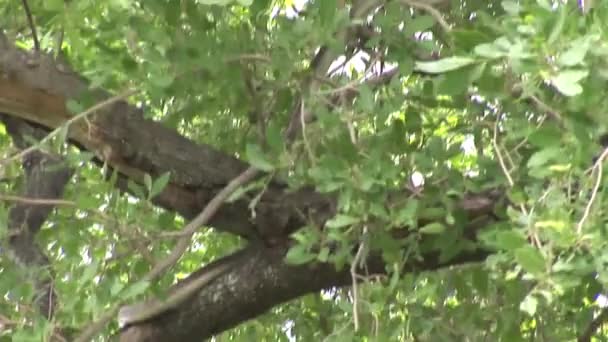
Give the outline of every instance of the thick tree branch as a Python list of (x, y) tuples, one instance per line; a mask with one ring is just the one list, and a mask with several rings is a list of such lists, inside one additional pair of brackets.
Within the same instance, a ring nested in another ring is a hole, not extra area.
[[(153, 200), (169, 210), (176, 210), (187, 218), (192, 218), (231, 180), (247, 168), (246, 164), (209, 146), (197, 144), (152, 121), (144, 119), (140, 112), (122, 102), (93, 115), (89, 124), (83, 123), (70, 126), (69, 136), (74, 143), (96, 153), (98, 157), (120, 172), (119, 184), (127, 178), (140, 182), (146, 172), (155, 176), (171, 171), (171, 181), (163, 193)], [(137, 325), (129, 326), (123, 334), (124, 341), (199, 340), (240, 323), (259, 314), (280, 303), (326, 287), (344, 285), (350, 282), (350, 271), (338, 272), (330, 265), (323, 264), (295, 267), (284, 264), (283, 257), (288, 245), (277, 244), (265, 248), (255, 245), (249, 246), (232, 268), (211, 282), (190, 301), (186, 302), (174, 311)], [(82, 78), (43, 56), (39, 65), (35, 67), (25, 66), (23, 53), (0, 38), (0, 69), (8, 76), (0, 78), (0, 110), (19, 118), (54, 129), (72, 117), (65, 107), (66, 99), (77, 99), (80, 95), (92, 92), (97, 100), (109, 97), (105, 92), (91, 90)], [(289, 194), (279, 182), (272, 182), (256, 209), (256, 220), (251, 222), (246, 199), (223, 206), (209, 223), (220, 230), (248, 237), (257, 235), (260, 229), (268, 229), (268, 235), (285, 236), (305, 225), (303, 217), (311, 217), (322, 223), (334, 214), (335, 198), (305, 188)], [(426, 255), (423, 263), (413, 263), (406, 265), (406, 271), (433, 269), (465, 261), (483, 260), (485, 253), (464, 252), (447, 264), (439, 263), (438, 258), (432, 254)], [(486, 214), (467, 203), (460, 206), (474, 219)], [(382, 272), (384, 265), (378, 261), (368, 260), (368, 268), (374, 272)], [(482, 210), (493, 207), (494, 198), (484, 198)], [(191, 280), (202, 276), (209, 270), (204, 268), (192, 275)], [(468, 238), (474, 237), (476, 231), (471, 228), (465, 233)]]
[[(302, 266), (289, 266), (282, 261), (287, 246), (276, 246), (270, 249), (248, 248), (240, 254), (237, 260), (233, 260), (232, 264), (236, 266), (210, 283), (196, 296), (176, 310), (139, 325), (127, 327), (121, 334), (121, 342), (162, 341), (200, 341), (233, 327), (247, 320), (258, 316), (275, 306), (309, 293), (332, 287), (346, 286), (351, 284), (350, 269), (346, 267), (338, 272), (333, 265), (320, 263)], [(482, 251), (462, 252), (449, 262), (441, 263), (437, 254), (430, 253), (424, 256), (423, 261), (410, 260), (402, 272), (414, 272), (434, 270), (443, 267), (484, 260), (488, 253)], [(385, 273), (385, 267), (380, 257), (374, 256), (365, 261), (365, 269), (371, 273)], [(207, 272), (203, 268), (199, 273)], [(197, 277), (198, 273), (191, 276)]]

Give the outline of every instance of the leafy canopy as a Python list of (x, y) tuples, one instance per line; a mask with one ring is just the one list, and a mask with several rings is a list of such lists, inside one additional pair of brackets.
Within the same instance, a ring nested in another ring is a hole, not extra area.
[[(354, 289), (335, 289), (285, 304), (256, 319), (223, 334), (235, 340), (395, 340), (576, 340), (599, 311), (597, 299), (608, 281), (605, 219), (601, 136), (606, 130), (608, 59), (608, 5), (599, 1), (590, 11), (582, 11), (575, 1), (526, 0), (516, 1), (387, 1), (363, 23), (371, 31), (364, 44), (345, 49), (336, 33), (362, 23), (348, 20), (349, 1), (227, 0), (136, 1), (30, 0), (44, 50), (54, 50), (58, 33), (63, 35), (62, 55), (95, 85), (118, 93), (127, 83), (142, 91), (136, 98), (148, 116), (196, 141), (211, 144), (289, 182), (293, 188), (312, 183), (318, 191), (338, 194), (338, 212), (321, 232), (312, 225), (294, 234), (295, 244), (285, 258), (295, 264), (321, 260), (346, 268), (357, 257), (358, 245), (362, 254), (380, 252), (389, 273)], [(55, 284), (61, 305), (53, 325), (78, 327), (86, 324), (113, 302), (161, 291), (202, 263), (239, 246), (238, 239), (206, 231), (197, 235), (194, 246), (175, 269), (156, 284), (138, 282), (153, 260), (164, 257), (174, 242), (161, 236), (171, 229), (178, 230), (184, 223), (182, 218), (154, 207), (148, 200), (163, 189), (169, 176), (151, 177), (142, 185), (131, 185), (141, 195), (138, 200), (119, 193), (96, 166), (81, 163), (81, 154), (65, 148), (73, 165), (81, 165), (65, 196), (78, 207), (60, 207), (37, 237), (50, 258), (53, 270), (63, 278)], [(16, 267), (2, 258), (0, 313), (19, 323), (5, 331), (16, 340), (41, 340), (50, 325), (27, 308), (33, 292)], [(304, 90), (312, 57), (321, 45), (342, 56), (332, 67), (337, 71), (304, 97), (303, 106), (316, 115), (316, 121), (304, 126), (296, 143), (287, 148), (281, 132), (290, 120), (294, 102)], [(508, 197), (496, 207), (497, 223), (479, 229), (477, 243), (463, 238), (473, 225), (456, 204), (464, 195), (491, 189), (503, 189)], [(462, 251), (483, 247), (492, 252), (486, 260), (428, 272), (402, 274), (400, 265), (434, 250), (446, 264)], [(0, 1), (7, 34), (25, 47), (32, 47), (25, 15), (18, 1)], [(17, 163), (0, 170), (12, 182), (0, 183), (0, 193), (18, 192), (21, 176)], [(380, 87), (361, 80), (395, 67), (399, 73)], [(132, 254), (138, 240), (150, 244), (149, 255)], [(6, 233), (8, 202), (0, 208), (0, 228)], [(2, 151), (10, 150), (10, 138), (0, 127)], [(357, 91), (357, 97), (335, 96), (345, 89)]]

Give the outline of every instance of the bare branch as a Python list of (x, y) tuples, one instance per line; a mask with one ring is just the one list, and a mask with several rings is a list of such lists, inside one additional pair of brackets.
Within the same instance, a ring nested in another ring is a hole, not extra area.
[(582, 231), (583, 226), (590, 213), (592, 205), (593, 205), (601, 184), (603, 169), (603, 163), (607, 156), (608, 158), (608, 148), (606, 148), (596, 162), (593, 168), (596, 173), (596, 181), (593, 188), (590, 198), (585, 208), (584, 214), (578, 222), (576, 231), (579, 235)]
[[(207, 205), (200, 214), (187, 225), (183, 229), (184, 234), (177, 242), (169, 256), (154, 266), (150, 272), (142, 278), (143, 281), (150, 281), (159, 277), (163, 274), (170, 268), (175, 265), (190, 245), (192, 235), (202, 226), (206, 224), (219, 209), (225, 200), (235, 191), (240, 187), (252, 180), (258, 175), (258, 170), (252, 167), (251, 166), (225, 186)], [(132, 320), (141, 321), (155, 316), (168, 310), (178, 305), (204, 285), (218, 276), (226, 269), (220, 268), (220, 272), (209, 277), (200, 277), (206, 281), (195, 282), (194, 286), (188, 286), (183, 288), (175, 293), (164, 302), (151, 302), (150, 306), (145, 305), (140, 312), (135, 313), (136, 315), (124, 324), (132, 323)], [(76, 342), (83, 342), (87, 341), (100, 332), (118, 311), (118, 305), (111, 309), (98, 320), (92, 324), (75, 339)]]
[[(445, 20), (442, 15), (438, 10), (428, 3), (423, 1), (409, 0), (400, 0), (403, 4), (411, 7), (425, 11), (434, 18), (441, 27), (445, 32), (450, 32), (451, 29), (449, 25)], [(439, 2), (441, 1), (436, 1)]]
[(33, 42), (34, 42), (34, 47), (36, 51), (40, 51), (40, 45), (39, 40), (37, 34), (37, 32), (31, 11), (28, 4), (27, 0), (22, 0), (23, 5), (26, 16), (31, 30)]

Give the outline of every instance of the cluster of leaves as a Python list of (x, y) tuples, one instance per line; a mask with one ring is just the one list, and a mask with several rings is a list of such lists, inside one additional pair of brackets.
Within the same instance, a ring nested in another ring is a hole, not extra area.
[[(306, 14), (293, 13), (291, 1), (254, 0), (250, 1), (29, 1), (44, 32), (41, 45), (52, 50), (56, 33), (63, 32), (65, 57), (95, 85), (114, 91), (129, 82), (142, 90), (146, 114), (198, 142), (209, 143), (275, 175), (283, 176), (294, 187), (313, 184), (318, 191), (338, 194), (338, 214), (320, 230), (314, 224), (294, 234), (297, 243), (286, 256), (290, 263), (333, 262), (339, 269), (370, 253), (381, 252), (389, 273), (353, 291), (334, 289), (287, 304), (260, 318), (226, 333), (228, 338), (248, 340), (322, 339), (352, 341), (355, 336), (388, 340), (420, 338), (428, 340), (567, 340), (576, 338), (598, 311), (597, 296), (604, 292), (608, 278), (602, 161), (599, 136), (607, 130), (605, 121), (608, 44), (602, 39), (608, 26), (608, 5), (600, 4), (585, 15), (573, 1), (439, 1), (435, 12), (404, 5), (423, 1), (389, 1), (369, 20), (376, 33), (366, 44), (372, 51), (382, 51), (382, 66), (398, 68), (400, 74), (382, 88), (359, 83), (365, 71), (350, 65), (304, 98), (306, 109), (316, 114), (316, 121), (302, 128), (300, 139), (288, 149), (280, 133), (288, 121), (315, 49), (322, 45), (338, 49), (334, 33), (351, 25), (335, 0), (302, 1)], [(148, 290), (159, 291), (203, 262), (238, 246), (236, 238), (203, 232), (175, 271), (155, 284), (135, 283), (155, 259), (165, 256), (173, 241), (163, 235), (184, 225), (181, 218), (153, 207), (149, 200), (165, 186), (169, 175), (147, 179), (143, 187), (131, 186), (138, 200), (120, 194), (95, 166), (81, 166), (65, 197), (78, 205), (60, 208), (40, 234), (55, 273), (67, 276), (56, 284), (61, 306), (55, 319), (59, 326), (82, 326), (114, 301), (130, 299)], [(498, 223), (482, 228), (477, 246), (462, 237), (471, 223), (456, 203), (467, 194), (499, 187), (507, 191), (509, 205), (497, 209)], [(434, 250), (446, 264), (460, 252), (481, 247), (493, 251), (487, 261), (419, 274), (401, 274), (402, 266)], [(9, 294), (10, 302), (0, 303), (0, 311), (11, 317), (31, 317), (31, 307), (15, 307), (12, 302), (28, 303), (33, 291), (21, 282), (20, 272), (3, 260), (0, 293)], [(17, 2), (0, 2), (0, 12), (13, 14), (9, 33), (28, 47), (25, 19)], [(22, 339), (45, 335), (47, 327), (16, 320), (13, 338)], [(0, 184), (0, 193), (18, 192), (20, 169), (14, 164), (0, 171), (0, 175), (13, 181)], [(356, 100), (327, 106), (337, 88), (357, 90)], [(7, 205), (0, 208), (0, 228), (5, 232)], [(11, 146), (6, 133), (0, 126), (0, 147)], [(437, 13), (453, 27), (448, 31), (438, 23)], [(149, 252), (134, 257), (132, 249)], [(359, 330), (352, 329), (354, 311)], [(74, 156), (73, 165), (87, 165)], [(372, 72), (385, 70), (377, 64)]]

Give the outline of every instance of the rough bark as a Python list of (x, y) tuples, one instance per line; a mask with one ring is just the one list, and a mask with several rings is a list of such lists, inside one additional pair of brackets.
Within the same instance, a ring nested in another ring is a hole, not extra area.
[[(284, 243), (272, 244), (252, 244), (237, 257), (240, 261), (234, 269), (202, 289), (197, 296), (174, 311), (147, 323), (128, 327), (122, 333), (122, 341), (160, 341), (169, 340), (198, 341), (229, 328), (264, 312), (274, 306), (307, 293), (331, 286), (341, 286), (350, 283), (350, 275), (345, 271), (337, 271), (329, 265), (319, 264), (296, 267), (286, 265), (282, 260), (287, 246), (284, 239), (289, 233), (301, 227), (307, 217), (314, 217), (321, 223), (333, 214), (336, 199), (307, 188), (288, 193), (284, 185), (276, 181), (270, 184), (256, 211), (256, 219), (251, 221), (247, 198), (226, 205), (212, 218), (211, 225), (216, 229), (251, 239), (274, 241), (274, 236)], [(159, 124), (144, 118), (140, 111), (123, 101), (96, 113), (87, 120), (78, 122), (70, 127), (69, 137), (73, 143), (96, 154), (97, 158), (121, 173), (122, 178), (141, 182), (144, 174), (157, 176), (169, 171), (171, 178), (169, 185), (154, 201), (157, 205), (190, 218), (197, 214), (222, 187), (247, 167), (245, 163), (208, 145), (198, 144)], [(66, 101), (88, 95), (99, 101), (110, 95), (104, 91), (90, 89), (86, 81), (67, 67), (46, 56), (35, 56), (19, 50), (0, 36), (0, 111), (19, 119), (51, 129), (58, 127), (72, 116), (66, 108)], [(406, 265), (405, 270), (430, 270), (452, 264), (484, 259), (486, 253), (473, 251), (460, 253), (447, 264), (441, 264), (433, 253), (426, 254), (423, 262), (416, 262)], [(485, 217), (495, 204), (491, 195), (471, 199), (466, 197), (461, 206), (472, 218)], [(369, 259), (369, 270), (381, 273), (385, 268), (378, 259)], [(476, 226), (467, 231), (468, 238), (474, 238)], [(206, 269), (202, 268), (195, 276)]]
[[(323, 289), (348, 285), (352, 283), (349, 266), (338, 272), (333, 265), (319, 263), (302, 266), (289, 266), (282, 261), (286, 248), (281, 246), (265, 249), (256, 248), (252, 245), (238, 255), (235, 262), (238, 266), (209, 285), (194, 298), (176, 310), (154, 320), (132, 327), (128, 327), (121, 332), (121, 342), (183, 341), (201, 341), (264, 313), (272, 307), (309, 293), (313, 293)], [(411, 260), (404, 268), (404, 272), (433, 270), (450, 265), (457, 265), (469, 262), (483, 260), (488, 254), (482, 251), (463, 252), (448, 263), (441, 263), (435, 253), (426, 254), (422, 261)], [(367, 260), (366, 269), (370, 274), (381, 274), (385, 272), (385, 266), (380, 257), (372, 257)]]
[[(141, 183), (146, 172), (154, 178), (170, 171), (172, 179), (165, 190), (153, 200), (167, 210), (175, 211), (187, 218), (191, 218), (200, 212), (206, 203), (228, 182), (246, 169), (247, 164), (208, 145), (198, 144), (151, 120), (145, 119), (141, 110), (120, 101), (96, 113), (86, 120), (80, 120), (71, 125), (68, 135), (73, 143), (96, 154), (97, 158), (134, 181)], [(0, 35), (0, 110), (12, 116), (52, 129), (59, 127), (74, 115), (65, 107), (68, 99), (92, 98), (98, 101), (107, 98), (111, 94), (98, 89), (90, 89), (86, 80), (70, 70), (68, 66), (55, 61), (47, 55), (32, 54), (16, 48)], [(258, 228), (263, 227), (263, 234), (282, 236), (287, 231), (293, 231), (304, 223), (300, 214), (312, 209), (318, 212), (324, 212), (328, 205), (328, 198), (306, 189), (286, 195), (282, 183), (272, 182), (259, 204), (258, 210), (268, 215), (256, 215), (260, 221), (252, 221), (249, 215), (247, 198), (225, 205), (213, 218), (211, 225), (216, 229), (248, 238), (261, 238)], [(280, 213), (279, 217), (267, 217), (275, 213)], [(294, 210), (297, 202), (299, 212)]]

